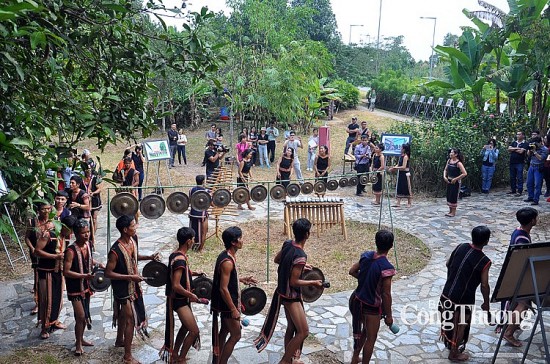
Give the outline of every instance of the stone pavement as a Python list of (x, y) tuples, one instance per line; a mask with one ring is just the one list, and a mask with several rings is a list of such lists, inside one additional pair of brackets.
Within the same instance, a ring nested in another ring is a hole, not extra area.
[[(382, 324), (373, 357), (374, 363), (447, 363), (448, 352), (439, 339), (439, 325), (427, 320), (437, 312), (436, 303), (442, 290), (446, 275), (445, 262), (451, 251), (460, 243), (470, 241), (470, 232), (473, 227), (481, 224), (489, 226), (492, 232), (490, 244), (484, 250), (494, 263), (490, 270), (491, 288), (495, 285), (508, 244), (509, 236), (516, 226), (515, 211), (524, 204), (519, 197), (508, 197), (502, 190), (486, 195), (475, 194), (461, 201), (455, 219), (443, 216), (448, 210), (444, 198), (415, 201), (412, 208), (391, 209), (394, 226), (415, 235), (431, 248), (432, 258), (420, 273), (393, 281), (393, 309), (395, 320), (402, 330), (395, 336)], [(313, 340), (306, 340), (304, 361), (311, 363), (306, 354), (329, 349), (341, 362), (350, 362), (352, 349), (351, 330), (351, 316), (347, 309), (350, 292), (323, 295), (318, 301), (305, 305)], [(0, 286), (0, 352), (5, 353), (17, 347), (37, 346), (45, 342), (38, 339), (39, 329), (35, 328), (36, 318), (29, 315), (33, 302), (29, 292), (32, 282), (30, 277), (23, 281), (5, 282)], [(247, 364), (262, 363), (277, 363), (283, 352), (284, 318), (280, 318), (272, 341), (264, 352), (257, 354), (252, 342), (263, 324), (264, 316), (260, 314), (250, 318), (250, 325), (243, 329), (243, 337), (236, 347), (230, 362)], [(175, 244), (174, 233), (179, 227), (188, 224), (186, 215), (175, 216), (168, 212), (161, 218), (153, 221), (141, 217), (138, 231), (142, 253), (147, 254), (157, 251), (166, 259)], [(134, 339), (136, 356), (143, 364), (158, 361), (158, 350), (162, 346), (164, 331), (164, 287), (156, 288), (143, 284), (152, 337), (145, 342)], [(116, 333), (111, 326), (112, 313), (110, 291), (94, 294), (91, 306), (94, 324), (92, 332), (86, 330), (85, 337), (95, 341), (96, 346), (112, 347)], [(486, 363), (491, 361), (498, 339), (490, 326), (474, 322), (467, 347), (472, 362)], [(211, 320), (207, 307), (195, 304), (194, 309), (202, 334), (203, 349), (198, 352), (191, 348), (189, 363), (207, 363), (210, 356), (211, 342), (210, 334)], [(377, 223), (380, 210), (370, 204), (370, 199), (353, 197), (345, 197), (346, 216), (350, 219)], [(60, 319), (70, 327), (66, 330), (56, 332), (46, 341), (65, 346), (69, 350), (74, 349), (74, 321), (69, 303), (66, 299)], [(542, 337), (539, 331), (535, 336), (527, 358), (528, 363), (545, 363)], [(498, 359), (498, 363), (519, 362), (523, 350), (502, 345)], [(257, 211), (244, 211), (236, 220), (243, 221), (265, 218), (267, 203), (257, 204)], [(271, 203), (271, 217), (281, 217), (282, 203)], [(549, 237), (540, 235), (536, 226), (531, 236), (535, 242), (547, 241)], [(385, 205), (382, 214), (384, 224), (389, 225), (390, 209)], [(106, 246), (100, 244), (98, 258), (105, 261)], [(550, 213), (550, 205), (544, 202), (537, 208), (542, 212)], [(101, 229), (98, 242), (106, 242), (106, 229)], [(525, 340), (530, 332), (524, 331), (519, 340)], [(499, 310), (500, 304), (491, 304), (492, 310)], [(481, 297), (478, 291), (476, 305), (481, 305)], [(111, 236), (118, 237), (113, 225)], [(104, 208), (102, 215), (104, 227), (106, 213)], [(418, 312), (425, 314), (416, 321)], [(85, 357), (81, 360), (98, 363)]]

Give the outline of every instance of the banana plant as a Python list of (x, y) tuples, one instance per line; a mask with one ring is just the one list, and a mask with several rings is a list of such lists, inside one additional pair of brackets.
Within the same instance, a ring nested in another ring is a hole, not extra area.
[(459, 38), (457, 48), (437, 45), (434, 50), (441, 58), (442, 62), (447, 62), (448, 66), (445, 72), (447, 76), (448, 80), (434, 80), (427, 83), (426, 86), (435, 86), (450, 90), (448, 94), (461, 94), (466, 99), (471, 110), (482, 110), (484, 105), (482, 97), (483, 87), (487, 80), (485, 76), (480, 74), (480, 69), (484, 57), (490, 50), (483, 41), (480, 32), (470, 28), (465, 28), (462, 34)]

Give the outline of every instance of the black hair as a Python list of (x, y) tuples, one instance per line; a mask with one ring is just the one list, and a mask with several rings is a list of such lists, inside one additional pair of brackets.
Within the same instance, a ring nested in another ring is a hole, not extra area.
[(130, 149), (125, 149), (124, 153), (123, 154), (123, 159), (128, 156), (132, 153)]
[(295, 131), (293, 130), (289, 132), (289, 135), (296, 135)]
[(246, 139), (247, 137), (247, 135), (243, 133), (242, 132), (239, 136), (239, 142), (240, 142), (244, 139), (242, 138)]
[[(86, 227), (89, 227), (89, 224), (87, 220), (83, 219), (75, 219), (74, 224), (73, 222), (72, 228), (75, 234), (79, 233), (80, 231)], [(69, 217), (73, 215), (69, 215), (68, 217)], [(69, 227), (69, 225), (66, 226)]]
[(123, 163), (130, 163), (132, 162), (132, 158), (128, 156), (123, 158)]
[(210, 147), (215, 145), (215, 142), (213, 140), (209, 140), (207, 143), (207, 147)]
[(538, 214), (538, 210), (535, 209), (530, 207), (526, 207), (519, 209), (516, 213), (516, 218), (519, 223), (523, 226), (523, 225), (527, 225), (537, 218)]
[(141, 145), (136, 145), (134, 149), (136, 152), (139, 150), (141, 151), (143, 149)]
[(242, 238), (242, 231), (239, 227), (235, 226), (231, 226), (223, 231), (222, 235), (222, 239), (224, 244), (225, 249), (230, 249), (235, 241), (237, 241), (241, 236)]
[(531, 133), (531, 134), (536, 133), (538, 135), (540, 135), (540, 130), (533, 130)]
[(180, 246), (184, 245), (189, 239), (193, 239), (195, 236), (195, 230), (189, 227), (181, 227), (177, 232), (177, 240)]
[(51, 204), (47, 202), (41, 201), (35, 204), (36, 211), (42, 210), (41, 209), (45, 206), (51, 206)]
[(461, 149), (457, 148), (454, 147), (449, 149), (449, 154), (452, 151), (457, 155), (457, 159), (462, 163), (464, 163), (464, 159), (463, 155), (460, 150)]
[(82, 178), (79, 176), (75, 175), (70, 178), (70, 180), (76, 181), (75, 182), (79, 187), (82, 183)]
[(319, 131), (319, 128), (315, 127), (314, 127), (312, 131)]
[(75, 232), (76, 234), (76, 230), (74, 228), (74, 227), (79, 220), (75, 215), (69, 215), (60, 220), (62, 224), (62, 225), (66, 227), (67, 229), (75, 231)]
[(124, 228), (125, 228), (129, 227), (134, 219), (134, 217), (132, 216), (127, 215), (123, 215), (116, 219), (116, 227), (122, 235)]
[(379, 143), (378, 145), (377, 143), (377, 147), (382, 151), (386, 150), (385, 149), (385, 145), (383, 143)]
[(324, 148), (326, 151), (327, 156), (329, 153), (329, 149), (327, 145), (321, 145), (319, 149), (322, 148)]
[(198, 175), (195, 177), (196, 185), (200, 185), (199, 186), (203, 184), (205, 179), (205, 175)]
[(289, 148), (292, 152), (291, 160), (292, 158), (293, 160), (295, 156), (295, 152), (293, 148), (288, 147), (284, 147), (283, 151), (283, 155), (287, 153), (286, 152)]
[(241, 157), (244, 158), (249, 154), (253, 154), (254, 152), (255, 151), (251, 148), (249, 148), (245, 149), (241, 154)]
[(310, 221), (308, 219), (304, 218), (300, 218), (295, 221), (294, 222), (292, 226), (293, 233), (296, 241), (303, 241), (306, 237), (306, 233), (309, 233), (312, 225)]
[(411, 152), (411, 147), (409, 143), (406, 143), (402, 145), (402, 148), (407, 156), (410, 158)]
[(393, 246), (394, 240), (394, 235), (391, 231), (385, 230), (379, 230), (375, 235), (375, 243), (378, 251), (382, 252), (386, 252), (390, 250)]
[(474, 228), (473, 229), (471, 233), (472, 241), (472, 243), (476, 246), (481, 247), (487, 244), (490, 238), (491, 233), (490, 229), (486, 226), (478, 226)]
[(492, 138), (488, 140), (487, 144), (492, 144), (494, 148), (497, 148), (497, 142), (495, 138)]
[(58, 190), (60, 191), (57, 191), (55, 196), (58, 197), (64, 197), (68, 199), (69, 197), (68, 193), (67, 192), (63, 190)]

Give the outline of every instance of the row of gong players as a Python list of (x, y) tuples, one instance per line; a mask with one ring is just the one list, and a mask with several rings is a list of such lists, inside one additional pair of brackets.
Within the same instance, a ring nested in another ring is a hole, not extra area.
[[(113, 245), (108, 255), (108, 262), (106, 268), (96, 265), (92, 268), (93, 261), (88, 241), (89, 233), (86, 222), (81, 219), (74, 227), (76, 242), (70, 246), (78, 248), (70, 251), (88, 251), (74, 259), (81, 264), (73, 264), (70, 270), (78, 273), (85, 316), (78, 314), (75, 307), (76, 330), (76, 355), (82, 355), (84, 346), (90, 343), (83, 340), (84, 325), (91, 322), (89, 311), (89, 300), (91, 292), (105, 291), (111, 285), (114, 298), (113, 322), (118, 328), (115, 346), (125, 347), (124, 361), (130, 363), (138, 362), (132, 356), (131, 347), (134, 331), (142, 337), (148, 336), (147, 321), (140, 282), (156, 287), (166, 286), (166, 323), (164, 344), (159, 354), (167, 362), (183, 363), (190, 347), (200, 348), (200, 334), (191, 309), (191, 303), (211, 304), (213, 319), (212, 330), (213, 364), (227, 363), (235, 345), (241, 338), (241, 326), (247, 326), (249, 322), (246, 317), (241, 318), (241, 314), (249, 316), (256, 315), (264, 309), (267, 299), (266, 293), (254, 284), (258, 283), (252, 276), (238, 278), (236, 254), (243, 246), (242, 230), (234, 225), (226, 229), (222, 234), (225, 250), (219, 255), (215, 264), (213, 279), (208, 278), (205, 274), (191, 269), (187, 253), (194, 243), (195, 233), (190, 227), (181, 227), (177, 233), (178, 247), (169, 255), (168, 266), (159, 261), (159, 255), (143, 256), (138, 253), (138, 241), (137, 226), (132, 216), (123, 215), (117, 219), (116, 226), (121, 236)], [(293, 224), (294, 240), (287, 240), (275, 258), (278, 268), (278, 287), (262, 330), (254, 344), (260, 353), (267, 345), (277, 322), (280, 305), (286, 302), (297, 303), (291, 308), (285, 305), (288, 318), (292, 309), (300, 309), (305, 323), (302, 301), (315, 302), (330, 285), (320, 269), (307, 265), (307, 256), (303, 249), (312, 225), (307, 219), (298, 219)], [(285, 337), (285, 353), (281, 362), (289, 363), (299, 359), (301, 346), (305, 337), (299, 336), (297, 330), (290, 338)], [(182, 325), (175, 337), (174, 310), (178, 315)], [(150, 260), (139, 275), (137, 263), (140, 260)], [(249, 286), (241, 291), (239, 287), (239, 282)], [(299, 285), (295, 283), (294, 279), (302, 280)], [(221, 328), (217, 323), (221, 317)]]
[[(170, 212), (177, 214), (182, 214), (188, 210), (189, 206), (193, 209), (199, 211), (206, 211), (211, 205), (222, 208), (228, 206), (232, 200), (239, 205), (246, 203), (251, 199), (255, 202), (263, 202), (267, 197), (267, 188), (262, 185), (256, 185), (250, 189), (243, 187), (236, 187), (232, 193), (227, 189), (223, 188), (217, 189), (211, 194), (205, 190), (195, 192), (189, 197), (185, 192), (172, 192), (165, 201), (160, 195), (154, 194), (144, 197), (140, 204), (131, 193), (122, 192), (115, 195), (111, 201), (111, 213), (116, 217), (124, 215), (135, 215), (139, 209), (142, 215), (149, 219), (156, 219), (163, 215), (167, 207)], [(301, 185), (294, 183), (288, 184), (286, 188), (282, 185), (276, 185), (272, 187), (269, 193), (273, 200), (279, 201), (287, 197), (296, 197), (302, 194), (307, 195), (313, 193), (317, 195), (323, 195), (327, 190), (333, 191), (340, 187), (355, 186), (359, 184), (365, 185), (369, 183), (376, 184), (378, 178), (376, 174), (364, 174), (359, 176), (343, 177), (338, 180), (334, 179), (326, 181), (320, 180), (314, 183), (306, 182)]]

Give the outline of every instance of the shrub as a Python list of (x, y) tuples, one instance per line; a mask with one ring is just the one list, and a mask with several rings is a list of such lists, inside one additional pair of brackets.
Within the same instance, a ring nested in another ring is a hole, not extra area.
[(411, 163), (413, 188), (418, 191), (432, 192), (439, 196), (445, 194), (445, 185), (442, 177), (448, 154), (448, 148), (455, 147), (460, 149), (465, 158), (465, 167), (468, 174), (463, 183), (473, 189), (479, 190), (481, 186), (481, 169), (482, 161), (481, 150), (490, 138), (494, 138), (498, 141), (499, 155), (493, 180), (493, 186), (509, 184), (509, 154), (507, 150), (508, 145), (513, 141), (517, 130), (523, 130), (528, 136), (535, 124), (536, 120), (523, 115), (511, 117), (507, 115), (496, 117), (491, 114), (484, 114), (475, 112), (454, 117), (449, 120), (437, 120), (430, 122), (424, 121), (396, 124), (391, 127), (391, 133), (412, 134), (412, 150)]
[(328, 86), (337, 89), (340, 96), (342, 100), (341, 105), (340, 103), (341, 108), (348, 109), (352, 109), (356, 108), (359, 102), (359, 98), (360, 94), (358, 89), (352, 84), (342, 79), (338, 79), (331, 82)]

